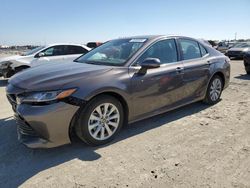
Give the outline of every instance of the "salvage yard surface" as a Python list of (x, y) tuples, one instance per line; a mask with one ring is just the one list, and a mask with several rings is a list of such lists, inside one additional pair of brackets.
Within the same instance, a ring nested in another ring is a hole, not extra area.
[(208, 106), (202, 103), (196, 103), (125, 127), (113, 142), (101, 147), (89, 147), (79, 142), (53, 149), (29, 149), (17, 142), (16, 126), (11, 108), (5, 96), (5, 88), (7, 81), (0, 78), (0, 187), (87, 187), (214, 187), (250, 187), (250, 76), (245, 74), (242, 60), (232, 60), (231, 65), (231, 79), (230, 86), (223, 92), (221, 101), (213, 106)]

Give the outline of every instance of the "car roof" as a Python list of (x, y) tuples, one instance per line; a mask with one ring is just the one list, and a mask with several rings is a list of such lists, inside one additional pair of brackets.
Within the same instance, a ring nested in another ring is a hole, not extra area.
[(139, 36), (123, 37), (117, 38), (120, 39), (145, 39), (152, 40), (164, 38), (187, 38), (199, 41), (199, 40), (194, 38), (185, 36), (177, 35), (139, 35)]
[(81, 46), (85, 48), (90, 50), (90, 48), (85, 45), (81, 44), (71, 43), (53, 43), (45, 45), (46, 49), (48, 47), (60, 45), (68, 45)]

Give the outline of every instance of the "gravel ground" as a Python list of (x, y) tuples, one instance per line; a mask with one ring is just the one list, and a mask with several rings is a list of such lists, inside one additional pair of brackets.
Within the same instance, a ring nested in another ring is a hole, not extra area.
[(249, 114), (250, 100), (250, 77), (245, 74), (242, 61), (232, 61), (232, 75), (230, 86), (225, 90), (219, 103), (211, 107), (200, 103), (196, 103), (131, 125), (123, 129), (118, 138), (108, 145), (101, 147), (89, 147), (81, 143), (76, 143), (52, 149), (38, 150), (29, 149), (18, 143), (17, 138), (15, 121), (13, 120), (11, 108), (6, 99), (5, 94), (6, 80), (0, 80), (0, 187), (74, 187), (201, 187), (250, 187), (250, 118)]

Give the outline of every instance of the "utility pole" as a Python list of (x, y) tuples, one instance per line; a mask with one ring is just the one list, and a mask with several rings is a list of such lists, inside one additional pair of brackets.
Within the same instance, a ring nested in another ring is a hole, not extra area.
[(237, 38), (237, 32), (235, 32), (235, 42)]

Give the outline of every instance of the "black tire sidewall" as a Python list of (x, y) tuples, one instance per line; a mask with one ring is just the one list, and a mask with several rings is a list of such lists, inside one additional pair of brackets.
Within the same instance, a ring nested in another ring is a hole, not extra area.
[[(111, 96), (106, 95), (102, 95), (102, 96), (97, 97), (92, 100), (86, 104), (86, 106), (81, 108), (78, 114), (77, 122), (76, 127), (76, 133), (78, 137), (86, 143), (90, 145), (95, 146), (102, 145), (107, 143), (114, 139), (114, 138), (118, 133), (123, 125), (124, 121), (124, 112), (123, 107), (119, 100)], [(120, 121), (115, 133), (112, 136), (105, 140), (97, 140), (92, 137), (89, 132), (88, 128), (88, 124), (89, 118), (94, 109), (101, 104), (103, 104), (104, 103), (111, 103), (116, 106), (120, 114)]]

